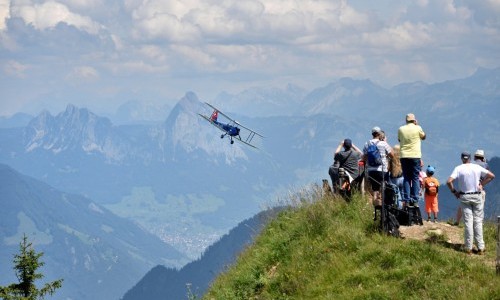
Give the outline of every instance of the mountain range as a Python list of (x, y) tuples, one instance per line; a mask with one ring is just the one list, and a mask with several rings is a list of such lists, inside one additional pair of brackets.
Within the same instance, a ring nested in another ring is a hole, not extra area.
[(6, 266), (13, 266), (13, 256), (18, 253), (20, 241), (25, 233), (36, 251), (44, 254), (40, 259), (46, 264), (42, 269), (44, 280), (51, 281), (60, 278), (64, 279), (63, 287), (56, 293), (58, 299), (116, 299), (140, 279), (143, 274), (156, 265), (161, 264), (172, 268), (180, 266), (179, 261), (188, 262), (188, 258), (147, 231), (128, 220), (117, 216), (102, 206), (84, 197), (62, 192), (44, 183), (19, 173), (4, 164), (0, 164), (0, 203), (2, 207), (2, 218), (0, 218), (0, 263), (2, 267), (0, 282), (2, 286), (18, 282), (13, 270)]
[[(260, 150), (255, 150), (238, 143), (232, 145), (225, 139), (220, 139), (218, 130), (199, 117), (197, 113), (210, 114), (211, 110), (192, 92), (186, 93), (161, 121), (130, 119), (134, 105), (129, 105), (119, 122), (71, 104), (63, 111), (54, 115), (45, 110), (27, 122), (3, 120), (1, 124), (19, 124), (0, 127), (0, 162), (21, 173), (48, 184), (62, 193), (75, 194), (121, 220), (127, 220), (181, 253), (168, 258), (171, 265), (166, 268), (183, 266), (190, 260), (196, 260), (207, 248), (242, 221), (270, 207), (279, 205), (282, 199), (309, 184), (319, 183), (323, 178), (328, 178), (327, 170), (333, 159), (333, 152), (340, 141), (348, 136), (360, 148), (369, 138), (371, 127), (380, 126), (385, 131), (391, 146), (397, 143), (396, 133), (407, 113), (414, 112), (428, 137), (422, 145), (424, 163), (434, 165), (439, 180), (444, 183), (455, 165), (460, 164), (459, 155), (464, 150), (484, 149), (488, 158), (499, 155), (500, 142), (496, 133), (500, 127), (497, 113), (500, 109), (500, 69), (478, 69), (471, 77), (432, 84), (420, 82), (402, 84), (387, 90), (367, 80), (344, 78), (310, 91), (290, 85), (283, 89), (253, 88), (238, 94), (221, 93), (211, 103), (246, 126), (263, 134), (266, 138), (256, 141)], [(446, 192), (440, 200), (442, 219), (453, 215), (457, 204)], [(14, 221), (1, 229), (7, 237), (18, 231)], [(499, 211), (497, 202), (492, 201), (486, 214), (490, 216)], [(2, 202), (8, 200), (4, 194), (0, 194)]]

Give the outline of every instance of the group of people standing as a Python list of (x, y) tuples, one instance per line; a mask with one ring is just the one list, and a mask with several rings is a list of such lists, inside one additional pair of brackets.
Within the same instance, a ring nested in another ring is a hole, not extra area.
[[(382, 207), (382, 182), (390, 182), (399, 188), (401, 201), (404, 206), (418, 206), (419, 197), (424, 196), (428, 222), (432, 214), (435, 222), (438, 216), (438, 201), (439, 181), (434, 176), (435, 168), (430, 165), (422, 172), (423, 163), (422, 159), (421, 142), (426, 139), (426, 135), (413, 113), (408, 113), (405, 119), (406, 123), (398, 129), (398, 144), (392, 147), (387, 143), (385, 133), (377, 126), (372, 128), (372, 138), (367, 141), (362, 150), (355, 146), (350, 139), (345, 139), (338, 145), (334, 155), (334, 164), (329, 171), (334, 189), (338, 178), (335, 169), (342, 167), (349, 175), (349, 181), (355, 181), (361, 177), (359, 165), (364, 165), (370, 188), (369, 198), (376, 211)], [(474, 238), (477, 242), (477, 250), (480, 255), (484, 252), (484, 243), (482, 235), (483, 211), (485, 198), (484, 187), (496, 176), (487, 169), (484, 158), (484, 151), (478, 150), (475, 154), (475, 160), (472, 164), (470, 152), (461, 153), (462, 164), (454, 168), (446, 183), (450, 190), (461, 203), (457, 212), (457, 222), (463, 217), (465, 226), (464, 233), (464, 244), (466, 253), (471, 253)]]
[[(359, 162), (363, 162), (366, 173), (371, 188), (369, 197), (371, 202), (375, 208), (381, 207), (382, 203), (381, 186), (382, 182), (389, 181), (397, 185), (401, 190), (401, 200), (409, 206), (418, 205), (420, 189), (419, 176), (421, 168), (421, 146), (420, 141), (425, 139), (425, 134), (415, 118), (414, 114), (408, 114), (406, 117), (406, 125), (400, 127), (398, 133), (398, 139), (400, 143), (393, 148), (387, 143), (385, 132), (378, 126), (372, 128), (370, 140), (366, 142), (362, 150), (355, 146), (350, 139), (343, 140), (338, 146), (334, 154), (334, 164), (329, 171), (334, 189), (338, 178), (335, 169), (341, 167), (350, 174), (352, 181), (359, 177)], [(381, 159), (376, 163), (371, 163), (369, 148), (373, 148), (374, 145)]]

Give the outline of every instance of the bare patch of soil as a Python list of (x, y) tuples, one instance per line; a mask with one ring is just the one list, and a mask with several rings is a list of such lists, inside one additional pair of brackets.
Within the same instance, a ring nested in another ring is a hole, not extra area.
[[(450, 248), (460, 252), (463, 252), (464, 230), (463, 226), (454, 226), (444, 222), (430, 222), (424, 221), (423, 225), (404, 226), (400, 226), (399, 230), (402, 238), (415, 240), (428, 241), (439, 236), (446, 238), (441, 240), (441, 244), (447, 248)], [(487, 250), (486, 255), (479, 255), (473, 254), (469, 256), (484, 261), (485, 264), (493, 268), (496, 268), (495, 258)], [(475, 249), (472, 253), (476, 253)]]
[(420, 240), (426, 240), (434, 235), (441, 235), (447, 238), (446, 242), (451, 245), (463, 245), (463, 233), (464, 229), (462, 227), (454, 226), (444, 222), (430, 222), (424, 221), (424, 225), (402, 226), (399, 228), (402, 238)]

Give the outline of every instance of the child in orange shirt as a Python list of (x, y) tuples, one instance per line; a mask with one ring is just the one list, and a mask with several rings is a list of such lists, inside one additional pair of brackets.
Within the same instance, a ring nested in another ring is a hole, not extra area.
[(435, 168), (429, 165), (426, 170), (427, 177), (424, 178), (425, 200), (425, 207), (428, 217), (427, 221), (431, 220), (430, 216), (432, 211), (434, 219), (434, 222), (437, 222), (438, 211), (438, 197), (439, 181), (433, 175), (435, 171)]

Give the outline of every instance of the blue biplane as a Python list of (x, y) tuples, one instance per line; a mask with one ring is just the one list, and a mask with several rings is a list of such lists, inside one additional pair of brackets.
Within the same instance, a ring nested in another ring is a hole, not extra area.
[[(214, 110), (213, 111), (210, 117), (202, 114), (197, 114), (199, 115), (210, 123), (224, 132), (220, 137), (221, 139), (228, 136), (230, 140), (230, 144), (233, 144), (235, 140), (257, 149), (257, 147), (251, 143), (255, 136), (263, 137), (262, 135), (242, 125), (233, 119), (229, 117), (216, 108), (210, 104), (205, 102), (206, 106), (207, 105)], [(226, 123), (220, 122), (218, 120), (219, 114), (225, 117), (230, 122)], [(243, 133), (245, 131), (244, 138), (241, 137), (240, 132)]]

